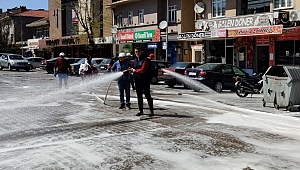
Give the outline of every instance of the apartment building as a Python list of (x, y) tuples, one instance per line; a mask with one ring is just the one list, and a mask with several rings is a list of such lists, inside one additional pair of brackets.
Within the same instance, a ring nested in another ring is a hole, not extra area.
[[(155, 55), (155, 59), (162, 60), (167, 60), (172, 62), (181, 61), (188, 61), (192, 59), (188, 54), (184, 54), (180, 51), (181, 47), (179, 46), (177, 38), (179, 33), (183, 32), (194, 31), (194, 15), (193, 8), (194, 0), (125, 0), (113, 0), (111, 4), (107, 7), (113, 11), (114, 31), (117, 40), (116, 55), (120, 52), (132, 52), (134, 47), (140, 47), (144, 49), (147, 54), (153, 53)], [(165, 44), (167, 38), (167, 48)], [(183, 42), (183, 44), (187, 44), (187, 42)]]
[[(69, 57), (82, 57), (88, 54), (92, 54), (93, 53), (94, 57), (111, 57), (112, 55), (113, 38), (111, 33), (112, 21), (111, 11), (105, 8), (106, 4), (111, 3), (111, 0), (85, 0), (81, 1), (75, 0), (48, 0), (49, 12), (49, 20), (50, 24), (49, 35), (49, 39), (44, 39), (39, 41), (39, 45), (40, 43), (44, 49), (51, 49), (52, 57), (56, 57), (60, 52), (64, 52)], [(96, 23), (93, 27), (93, 32), (88, 35), (81, 22), (81, 21), (89, 27), (90, 27), (88, 20), (92, 20)], [(91, 44), (95, 47), (93, 52), (89, 51)], [(75, 14), (83, 15), (78, 17), (79, 16)]]
[(33, 35), (34, 35), (36, 31), (34, 28), (30, 27), (26, 27), (26, 25), (44, 18), (49, 16), (48, 15), (48, 11), (41, 9), (36, 10), (28, 9), (24, 6), (19, 6), (21, 7), (16, 7), (11, 9), (7, 9), (7, 11), (3, 13), (1, 9), (0, 12), (0, 24), (1, 34), (2, 38), (6, 39), (8, 45), (9, 44), (20, 44), (21, 48), (23, 48), (22, 52), (28, 50), (28, 49), (24, 48), (28, 46), (27, 39), (31, 39)]
[(269, 66), (281, 64), (286, 65), (300, 65), (300, 51), (299, 47), (300, 43), (300, 1), (296, 0), (206, 0), (199, 0), (194, 3), (195, 32), (181, 32), (177, 40), (189, 42), (189, 45), (181, 50), (191, 50), (192, 60), (203, 62), (219, 62), (237, 65), (242, 68), (250, 74), (257, 72), (265, 72)]

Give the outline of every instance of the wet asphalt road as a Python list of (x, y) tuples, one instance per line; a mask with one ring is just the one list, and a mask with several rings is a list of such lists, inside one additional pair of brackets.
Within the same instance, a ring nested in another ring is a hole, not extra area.
[[(1, 93), (0, 98), (0, 169), (121, 169), (125, 170), (136, 169), (239, 169), (247, 170), (254, 169), (298, 169), (300, 156), (298, 144), (300, 139), (297, 127), (299, 112), (288, 112), (283, 109), (277, 110), (269, 103), (266, 108), (262, 106), (263, 95), (255, 95), (245, 98), (239, 98), (234, 93), (225, 91), (220, 94), (204, 91), (196, 92), (184, 89), (180, 86), (173, 88), (169, 88), (163, 84), (151, 86), (156, 116), (150, 120), (146, 115), (141, 118), (134, 116), (138, 111), (135, 92), (131, 91), (132, 110), (118, 109), (119, 103), (117, 86), (115, 80), (110, 86), (105, 104), (101, 103), (108, 88), (107, 77), (91, 82), (82, 83), (79, 77), (69, 77), (69, 89), (57, 90), (57, 79), (52, 74), (46, 74), (41, 70), (26, 72), (9, 71), (3, 70), (0, 74)], [(145, 101), (145, 113), (148, 113), (147, 105)]]

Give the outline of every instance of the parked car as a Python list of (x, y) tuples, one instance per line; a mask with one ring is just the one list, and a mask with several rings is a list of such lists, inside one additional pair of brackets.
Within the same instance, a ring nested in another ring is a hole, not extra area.
[(26, 58), (28, 61), (30, 65), (30, 69), (40, 68), (41, 64), (41, 61), (46, 60), (42, 57), (30, 57)]
[(114, 63), (116, 61), (118, 61), (114, 58), (107, 58), (103, 59), (103, 61), (99, 64), (100, 72), (101, 70), (104, 71), (102, 70), (109, 71), (110, 71), (110, 69)]
[[(79, 75), (79, 71), (80, 65), (85, 63), (86, 59), (87, 58), (81, 58), (80, 60), (75, 63), (71, 64), (71, 75)], [(92, 66), (96, 68), (97, 70), (98, 71), (100, 67), (101, 66), (99, 66), (101, 62), (102, 62), (104, 58), (92, 58)]]
[(23, 69), (27, 71), (31, 70), (30, 69), (30, 65), (28, 61), (22, 55), (16, 54), (3, 54), (0, 58), (0, 70), (2, 70), (4, 68), (8, 68), (9, 70), (16, 69), (18, 71), (20, 70), (18, 69)]
[(167, 68), (171, 66), (172, 64), (171, 62), (156, 60), (151, 60), (151, 64), (157, 69), (155, 69), (155, 73), (152, 75), (154, 75), (151, 79), (151, 83), (153, 84), (157, 84), (158, 82), (163, 80), (163, 73), (162, 69), (165, 68)]
[[(56, 61), (59, 57), (55, 57), (57, 58), (48, 59), (50, 60), (45, 60), (41, 61), (41, 65), (40, 68), (44, 70), (48, 73), (53, 73), (54, 65)], [(79, 61), (82, 58), (65, 58), (68, 59), (69, 63), (72, 64), (75, 62)]]
[(235, 78), (238, 76), (250, 82), (254, 81), (254, 78), (247, 73), (245, 71), (238, 67), (230, 64), (214, 63), (207, 63), (194, 68), (187, 68), (184, 75), (188, 76), (194, 80), (198, 81), (209, 87), (217, 92), (221, 92), (223, 90), (232, 90), (233, 92), (235, 85)]
[[(180, 74), (184, 75), (186, 69), (189, 68), (194, 68), (201, 65), (201, 63), (191, 62), (176, 62), (168, 68), (164, 68), (163, 70), (166, 70), (174, 72)], [(174, 77), (165, 72), (164, 71), (161, 77), (164, 82), (165, 80), (165, 84), (172, 88), (173, 87), (176, 85), (182, 85), (182, 82), (179, 81)]]

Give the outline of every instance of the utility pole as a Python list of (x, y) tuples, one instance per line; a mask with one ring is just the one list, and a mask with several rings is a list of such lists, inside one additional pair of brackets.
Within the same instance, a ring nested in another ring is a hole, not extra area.
[(21, 47), (22, 57), (23, 55), (23, 27), (22, 16), (20, 16), (21, 22)]
[(166, 10), (167, 8), (166, 13), (167, 11), (166, 16), (167, 25), (166, 28), (166, 56), (165, 61), (168, 61), (168, 31), (169, 17), (169, 0), (165, 0), (167, 1), (166, 6)]

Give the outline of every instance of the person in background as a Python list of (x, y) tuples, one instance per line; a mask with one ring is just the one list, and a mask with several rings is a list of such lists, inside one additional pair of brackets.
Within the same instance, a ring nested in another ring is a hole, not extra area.
[(150, 84), (151, 78), (150, 74), (149, 65), (151, 61), (143, 52), (139, 47), (136, 47), (134, 51), (136, 56), (133, 67), (131, 70), (134, 76), (135, 83), (137, 96), (138, 101), (139, 113), (136, 114), (136, 116), (140, 116), (143, 115), (143, 94), (144, 94), (147, 100), (150, 112), (149, 117), (154, 116), (153, 105), (153, 100), (150, 93)]
[[(130, 67), (133, 67), (134, 62), (131, 61), (131, 59), (132, 55), (130, 53), (126, 53), (126, 58), (130, 63)], [(133, 91), (134, 90), (136, 89), (135, 86), (134, 79), (132, 74), (130, 74), (130, 83)]]
[(154, 54), (150, 53), (152, 54), (149, 54), (149, 58), (150, 60), (154, 60), (155, 58)]
[[(130, 74), (128, 71), (129, 67), (130, 69), (130, 64), (128, 60), (126, 60), (125, 55), (125, 53), (120, 53), (118, 57), (119, 59), (119, 60), (115, 62), (111, 68), (111, 72), (123, 72), (123, 75), (119, 78), (118, 79), (118, 84), (120, 99), (120, 105), (119, 109), (121, 109), (125, 108), (125, 104), (126, 104), (126, 108), (129, 109), (131, 109), (130, 102)], [(124, 91), (125, 89), (126, 99), (126, 103), (125, 103), (124, 98)]]
[(59, 55), (61, 57), (57, 59), (54, 65), (54, 74), (55, 78), (57, 74), (58, 78), (58, 84), (59, 88), (62, 88), (62, 79), (64, 82), (64, 84), (67, 89), (68, 85), (68, 74), (71, 70), (71, 66), (68, 60), (66, 58), (65, 60), (65, 55), (62, 51)]
[(81, 76), (82, 80), (84, 80), (84, 78), (92, 74), (92, 62), (91, 64), (92, 60), (92, 57), (89, 55), (88, 55), (85, 61), (85, 63), (81, 64), (80, 65), (79, 72)]

